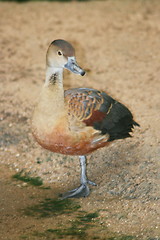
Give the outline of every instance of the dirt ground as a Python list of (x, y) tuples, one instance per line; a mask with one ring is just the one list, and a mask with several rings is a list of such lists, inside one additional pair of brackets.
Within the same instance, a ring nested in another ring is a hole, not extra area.
[[(129, 240), (133, 239), (156, 240), (160, 239), (160, 144), (160, 20), (160, 0), (129, 0), (119, 1), (109, 0), (103, 1), (60, 3), (35, 2), (31, 3), (0, 3), (0, 118), (0, 126), (1, 130), (0, 141), (0, 239), (12, 240), (23, 239), (87, 239)], [(135, 119), (142, 127), (135, 129), (133, 138), (115, 141), (110, 146), (97, 151), (88, 157), (88, 177), (97, 183), (98, 187), (91, 187), (92, 191), (89, 198), (63, 201), (58, 199), (59, 194), (79, 185), (79, 164), (78, 157), (66, 156), (51, 153), (44, 150), (35, 142), (31, 134), (30, 123), (32, 112), (44, 80), (45, 72), (45, 56), (49, 43), (58, 37), (69, 41), (75, 46), (78, 64), (88, 71), (84, 78), (65, 72), (64, 89), (79, 87), (90, 87), (105, 90), (112, 96), (128, 106), (133, 113)], [(32, 186), (24, 181), (17, 180), (11, 176), (21, 172), (29, 178), (35, 178), (39, 177), (44, 181), (42, 186)]]

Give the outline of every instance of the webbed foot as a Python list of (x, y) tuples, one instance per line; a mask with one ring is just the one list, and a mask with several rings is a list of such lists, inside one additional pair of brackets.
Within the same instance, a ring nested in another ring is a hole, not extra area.
[(77, 188), (65, 193), (61, 195), (61, 199), (71, 198), (75, 198), (86, 197), (89, 195), (90, 191), (89, 186), (88, 188), (88, 184), (95, 186), (97, 185), (93, 182), (88, 180), (86, 176), (86, 157), (84, 156), (79, 156), (80, 160), (81, 170), (81, 185)]
[(75, 198), (86, 197), (88, 196), (90, 192), (89, 188), (87, 184), (85, 185), (86, 184), (82, 184), (77, 188), (63, 194), (62, 197), (62, 199), (71, 198)]
[(77, 188), (67, 192), (63, 194), (62, 194), (61, 198), (63, 199), (70, 198), (74, 198), (87, 197), (89, 195), (90, 191), (89, 186), (88, 188), (88, 184), (90, 184), (94, 186), (95, 186), (97, 185), (93, 182), (88, 180), (87, 183), (83, 183)]

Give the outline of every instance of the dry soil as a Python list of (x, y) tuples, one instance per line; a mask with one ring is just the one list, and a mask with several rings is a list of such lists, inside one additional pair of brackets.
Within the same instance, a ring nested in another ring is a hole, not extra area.
[[(23, 239), (92, 239), (129, 240), (133, 239), (154, 240), (160, 240), (160, 174), (159, 170), (160, 150), (160, 35), (160, 0), (137, 1), (129, 0), (119, 1), (110, 0), (108, 1), (99, 1), (63, 3), (53, 2), (14, 3), (0, 2), (0, 9), (0, 115), (0, 126), (1, 130), (0, 141), (0, 239), (12, 240)], [(58, 198), (59, 194), (79, 184), (79, 166), (78, 157), (72, 157), (54, 154), (42, 149), (34, 140), (31, 133), (30, 124), (33, 108), (36, 103), (45, 75), (45, 56), (49, 43), (58, 38), (66, 39), (72, 43), (76, 49), (77, 60), (82, 67), (87, 70), (87, 75), (83, 77), (66, 72), (64, 84), (65, 89), (77, 87), (90, 87), (105, 90), (112, 96), (128, 106), (133, 113), (135, 119), (142, 127), (135, 129), (133, 138), (115, 141), (107, 148), (100, 149), (88, 157), (88, 177), (97, 183), (97, 187), (92, 187), (92, 192), (88, 198), (61, 202)], [(26, 179), (40, 177), (44, 184), (40, 187), (32, 186), (26, 182), (13, 179), (13, 175), (22, 171), (22, 176), (27, 174)]]

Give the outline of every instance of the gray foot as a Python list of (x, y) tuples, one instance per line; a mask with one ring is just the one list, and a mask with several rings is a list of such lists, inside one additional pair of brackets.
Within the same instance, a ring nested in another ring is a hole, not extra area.
[(84, 156), (79, 156), (81, 169), (81, 185), (77, 188), (65, 193), (62, 195), (62, 199), (70, 198), (74, 198), (87, 197), (89, 195), (90, 191), (90, 190), (88, 186), (88, 184), (95, 186), (97, 185), (93, 182), (88, 180), (86, 174), (86, 157)]
[[(63, 194), (61, 198), (63, 199), (70, 198), (76, 198), (87, 197), (89, 195), (90, 191), (90, 190), (87, 184), (82, 184), (77, 188)], [(87, 183), (92, 185), (95, 186), (97, 185), (93, 182), (89, 181), (87, 181)]]

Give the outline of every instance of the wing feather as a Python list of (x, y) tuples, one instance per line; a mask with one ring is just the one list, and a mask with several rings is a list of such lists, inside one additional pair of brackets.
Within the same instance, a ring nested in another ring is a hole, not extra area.
[(94, 89), (82, 88), (74, 88), (76, 89), (72, 89), (65, 91), (65, 99), (67, 103), (68, 107), (69, 114), (83, 122), (88, 126), (94, 126), (94, 123), (102, 121), (105, 117), (108, 111), (111, 106), (113, 100), (112, 98), (108, 96), (107, 102), (106, 100), (106, 96), (104, 93)]
[(123, 138), (130, 137), (130, 133), (135, 125), (139, 126), (139, 124), (134, 121), (131, 113), (127, 107), (115, 100), (106, 93), (94, 89), (82, 88), (76, 88), (65, 91), (65, 100), (68, 106), (69, 115), (84, 123), (87, 126), (92, 126), (95, 130), (100, 130), (102, 135), (109, 134), (110, 137), (108, 141), (110, 141)]

